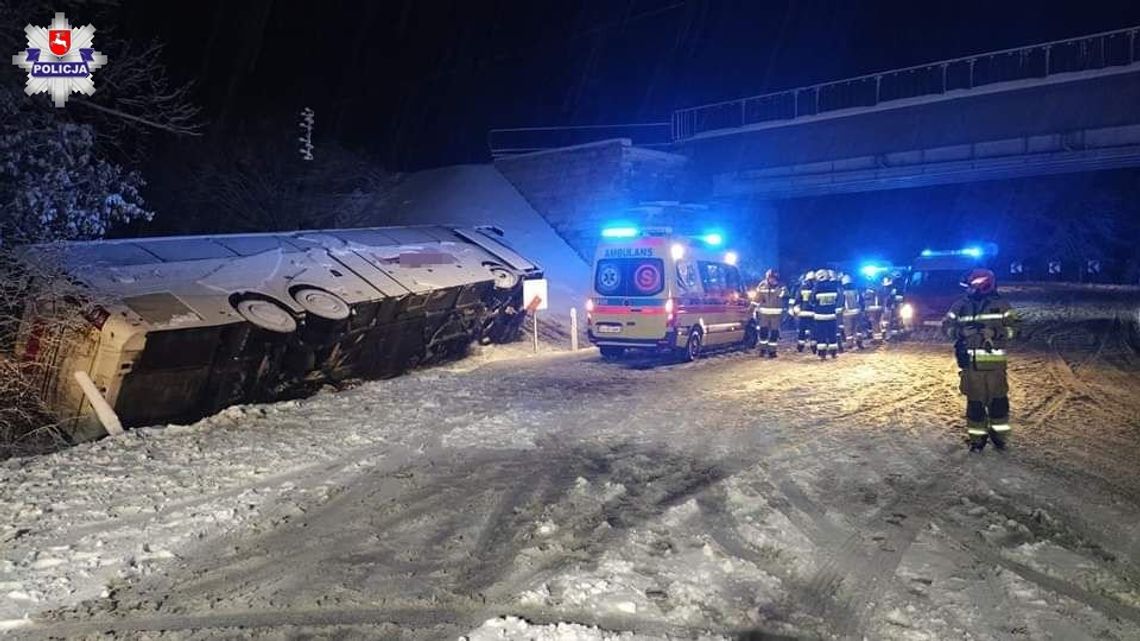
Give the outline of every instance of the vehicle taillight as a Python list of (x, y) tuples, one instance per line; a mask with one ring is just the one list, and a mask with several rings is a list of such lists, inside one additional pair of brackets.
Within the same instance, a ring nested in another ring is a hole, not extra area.
[(585, 302), (586, 320), (588, 325), (592, 324), (592, 312), (594, 311), (595, 305), (593, 298), (588, 298)]
[(675, 320), (675, 304), (674, 299), (668, 298), (665, 302), (665, 309), (666, 319), (667, 325), (672, 325)]

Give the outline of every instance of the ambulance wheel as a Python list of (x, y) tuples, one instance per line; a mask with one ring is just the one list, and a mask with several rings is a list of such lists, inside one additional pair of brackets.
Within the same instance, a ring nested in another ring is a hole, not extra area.
[(625, 348), (617, 346), (601, 346), (599, 348), (602, 358), (606, 360), (619, 360), (625, 353)]
[(685, 360), (690, 362), (700, 359), (703, 346), (703, 339), (700, 332), (694, 331), (691, 332), (687, 341), (684, 354)]

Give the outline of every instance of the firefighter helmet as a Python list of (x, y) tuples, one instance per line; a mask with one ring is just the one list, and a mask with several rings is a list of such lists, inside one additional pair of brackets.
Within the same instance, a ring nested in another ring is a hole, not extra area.
[(888, 287), (893, 285), (893, 278), (889, 275), (885, 275), (882, 279), (881, 283), (884, 287)]
[(765, 276), (765, 280), (770, 284), (776, 284), (779, 280), (779, 273), (774, 269), (771, 268), (766, 271)]
[(963, 286), (967, 287), (971, 293), (987, 294), (993, 292), (996, 288), (996, 276), (991, 270), (978, 268), (971, 271), (965, 276), (962, 282)]
[(808, 270), (803, 276), (802, 280), (806, 281), (810, 281), (815, 280), (816, 276), (816, 272)]
[(841, 282), (844, 286), (848, 286), (852, 284), (852, 279), (850, 275), (844, 273), (841, 277)]
[(815, 272), (815, 280), (820, 281), (825, 281), (829, 279), (829, 275), (827, 270), (824, 269), (820, 269)]

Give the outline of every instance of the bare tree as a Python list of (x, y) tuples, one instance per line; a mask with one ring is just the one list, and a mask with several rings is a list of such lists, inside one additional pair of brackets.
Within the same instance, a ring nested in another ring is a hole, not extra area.
[(372, 160), (336, 145), (325, 144), (312, 162), (299, 158), (292, 148), (293, 138), (284, 134), (278, 137), (264, 136), (228, 140), (228, 154), (211, 154), (191, 163), (184, 201), (189, 209), (209, 215), (197, 217), (192, 228), (184, 231), (207, 232), (251, 232), (358, 226), (365, 223), (364, 214), (376, 198), (389, 192), (400, 176), (386, 171)]
[(33, 255), (24, 250), (7, 249), (0, 251), (0, 399), (0, 460), (9, 456), (46, 451), (67, 443), (67, 426), (53, 417), (46, 401), (55, 393), (56, 384), (69, 379), (58, 370), (66, 354), (81, 339), (95, 329), (102, 307), (83, 286), (70, 277), (63, 268), (62, 253), (46, 246)]

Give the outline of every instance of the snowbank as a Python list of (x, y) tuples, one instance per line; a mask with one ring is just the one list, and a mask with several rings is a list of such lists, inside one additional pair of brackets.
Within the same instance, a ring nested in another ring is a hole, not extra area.
[(365, 211), (369, 221), (376, 224), (417, 224), (496, 225), (505, 231), (507, 241), (521, 253), (544, 266), (550, 287), (550, 314), (566, 318), (570, 307), (581, 307), (589, 281), (588, 266), (506, 179), (492, 165), (459, 165), (418, 172), (408, 176), (396, 186), (394, 192), (376, 201)]

